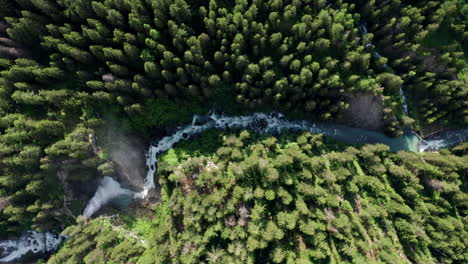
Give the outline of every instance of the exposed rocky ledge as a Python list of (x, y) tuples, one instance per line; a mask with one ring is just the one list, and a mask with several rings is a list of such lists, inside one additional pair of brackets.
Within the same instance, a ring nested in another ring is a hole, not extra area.
[(384, 127), (383, 112), (383, 99), (381, 95), (377, 95), (362, 93), (357, 93), (348, 95), (349, 108), (344, 112), (343, 117), (343, 122), (350, 125), (354, 127), (363, 128), (376, 131), (383, 131)]
[(2, 211), (11, 204), (10, 199), (7, 197), (5, 197), (1, 196), (0, 199), (0, 212)]

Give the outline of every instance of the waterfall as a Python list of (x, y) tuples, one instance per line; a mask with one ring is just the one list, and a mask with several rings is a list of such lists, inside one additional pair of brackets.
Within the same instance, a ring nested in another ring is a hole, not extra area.
[(407, 117), (408, 115), (408, 107), (406, 97), (404, 93), (404, 91), (401, 85), (399, 91), (400, 96), (402, 99), (402, 104), (403, 112)]
[(199, 122), (207, 118), (196, 115), (193, 118), (192, 123), (180, 129), (175, 133), (173, 135), (162, 138), (155, 146), (150, 146), (148, 151), (146, 164), (148, 168), (148, 171), (144, 181), (143, 191), (135, 195), (138, 198), (144, 198), (148, 193), (148, 191), (155, 187), (154, 179), (154, 175), (157, 169), (158, 156), (162, 153), (168, 150), (173, 147), (173, 145), (183, 139), (185, 140), (189, 139), (193, 135), (198, 134), (208, 129), (215, 127), (215, 123), (211, 120), (203, 124), (199, 124)]
[(468, 141), (468, 128), (462, 128), (464, 129), (449, 130), (441, 132), (436, 135), (426, 139), (423, 139), (420, 143), (419, 148), (419, 152), (432, 151), (438, 150), (444, 148), (452, 146), (462, 142)]
[(29, 258), (44, 256), (49, 253), (54, 252), (65, 238), (59, 234), (48, 232), (42, 233), (44, 232), (26, 231), (20, 238), (16, 240), (10, 240), (0, 241), (0, 263), (24, 263)]
[(83, 213), (84, 217), (90, 217), (96, 212), (104, 205), (116, 198), (127, 198), (132, 197), (133, 193), (129, 190), (121, 187), (119, 183), (109, 176), (105, 176), (101, 181), (99, 186), (96, 192), (92, 198), (88, 203)]

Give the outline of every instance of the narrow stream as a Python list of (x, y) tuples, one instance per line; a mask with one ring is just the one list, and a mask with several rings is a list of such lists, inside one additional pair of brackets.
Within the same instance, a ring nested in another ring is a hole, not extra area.
[[(403, 86), (400, 86), (399, 91), (400, 98), (402, 99), (402, 108), (403, 112), (407, 117), (409, 113), (408, 111), (408, 108), (406, 95), (405, 95)], [(364, 36), (368, 34), (368, 32), (367, 28), (365, 24), (363, 24), (359, 27), (361, 32), (362, 36)], [(393, 73), (395, 72), (391, 67), (386, 64), (384, 64), (383, 67), (384, 68), (390, 72)], [(375, 58), (380, 59), (382, 56), (376, 51), (374, 51), (373, 54)], [(366, 45), (366, 48), (371, 47), (373, 44), (370, 43)]]
[(402, 99), (402, 108), (403, 112), (407, 117), (408, 115), (408, 108), (406, 96), (405, 97), (404, 91), (402, 86), (400, 86), (399, 92), (400, 96)]
[(283, 115), (279, 113), (256, 113), (246, 116), (224, 116), (213, 113), (207, 116), (194, 116), (192, 123), (180, 129), (172, 135), (162, 138), (155, 146), (150, 146), (147, 156), (147, 165), (149, 169), (145, 180), (143, 192), (137, 194), (137, 197), (145, 197), (150, 189), (155, 187), (153, 176), (157, 169), (157, 163), (159, 155), (164, 152), (173, 147), (173, 145), (181, 140), (186, 140), (195, 135), (209, 129), (248, 129), (260, 133), (275, 134), (279, 134), (284, 131), (308, 131), (315, 134), (321, 134), (346, 143), (355, 144), (380, 143), (389, 145), (392, 151), (406, 150), (413, 151), (418, 151), (418, 147), (419, 139), (414, 135), (407, 135), (396, 138), (392, 138), (380, 133), (363, 129), (350, 127), (342, 125), (305, 121), (304, 120), (292, 121), (285, 119)]

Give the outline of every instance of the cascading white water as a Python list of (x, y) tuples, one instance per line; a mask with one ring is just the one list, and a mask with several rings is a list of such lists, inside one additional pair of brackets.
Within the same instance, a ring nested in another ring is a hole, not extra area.
[(402, 99), (402, 104), (403, 112), (407, 117), (408, 115), (408, 107), (406, 97), (404, 93), (403, 87), (401, 85), (399, 91), (400, 96)]
[[(147, 160), (148, 172), (146, 177), (143, 191), (135, 196), (139, 198), (144, 198), (147, 194), (149, 190), (155, 187), (154, 176), (157, 169), (157, 164), (159, 155), (164, 152), (173, 147), (173, 145), (181, 140), (185, 140), (208, 129), (248, 129), (269, 134), (279, 134), (283, 130), (308, 131), (315, 134), (322, 134), (343, 142), (355, 144), (378, 143), (389, 145), (393, 151), (404, 150), (418, 151), (418, 138), (414, 135), (408, 135), (397, 138), (391, 138), (379, 133), (363, 129), (353, 128), (341, 125), (337, 125), (311, 122), (307, 121), (294, 121), (286, 120), (282, 114), (276, 113), (257, 113), (247, 116), (237, 116), (233, 117), (225, 116), (221, 116), (214, 113), (208, 116), (195, 116), (191, 124), (180, 129), (172, 135), (163, 138), (154, 146), (150, 146), (147, 156)], [(439, 146), (446, 147), (466, 140), (468, 135), (468, 130), (456, 133), (456, 137), (452, 134), (444, 136), (450, 138), (450, 140), (442, 139), (443, 142), (435, 146), (433, 141), (423, 141), (423, 144), (428, 144), (435, 149), (439, 149)], [(203, 124), (198, 121), (203, 119)]]
[(434, 136), (430, 138), (422, 140), (419, 145), (419, 152), (434, 151), (452, 146), (462, 142), (468, 141), (468, 128), (463, 128), (465, 129), (449, 130), (441, 132)]
[(424, 152), (428, 150), (437, 149), (443, 148), (445, 145), (445, 143), (443, 139), (439, 139), (439, 140), (422, 141), (419, 148), (419, 152)]
[[(154, 146), (150, 146), (147, 157), (148, 172), (145, 181), (143, 191), (135, 196), (139, 198), (144, 198), (148, 193), (148, 191), (155, 187), (154, 179), (154, 175), (157, 169), (158, 156), (162, 153), (173, 147), (173, 145), (181, 140), (187, 140), (192, 136), (200, 133), (208, 129), (216, 128), (217, 129), (231, 129), (250, 128), (250, 129), (271, 134), (274, 133), (279, 133), (283, 130), (291, 130), (310, 131), (314, 133), (319, 133), (330, 136), (336, 136), (339, 131), (335, 128), (328, 128), (323, 125), (319, 125), (305, 121), (290, 121), (282, 119), (283, 115), (274, 113), (268, 114), (262, 113), (258, 113), (248, 116), (237, 116), (235, 117), (221, 116), (214, 114), (207, 116), (194, 116), (192, 123), (182, 128), (172, 135), (163, 138)], [(204, 120), (204, 123), (200, 124), (199, 120)]]
[(83, 215), (86, 217), (90, 217), (101, 208), (101, 207), (117, 197), (125, 197), (133, 196), (133, 192), (127, 189), (121, 187), (119, 183), (109, 176), (105, 176), (101, 181), (99, 186), (96, 192), (92, 198), (88, 203), (84, 211)]
[(10, 240), (0, 241), (0, 263), (24, 263), (25, 258), (29, 258), (40, 255), (45, 255), (48, 253), (54, 252), (65, 238), (59, 234), (47, 232), (43, 233), (43, 232), (28, 231), (21, 236), (18, 240)]

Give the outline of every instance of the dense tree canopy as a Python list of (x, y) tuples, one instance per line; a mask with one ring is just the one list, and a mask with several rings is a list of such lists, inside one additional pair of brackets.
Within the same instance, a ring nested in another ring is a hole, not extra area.
[(122, 225), (118, 224), (115, 219), (109, 218), (98, 218), (88, 223), (83, 223), (69, 228), (64, 231), (65, 234), (71, 237), (61, 249), (60, 253), (53, 256), (46, 262), (52, 264), (105, 263), (135, 263), (144, 250), (139, 237)]
[[(22, 1), (9, 5), (16, 6), (4, 19), (10, 26), (6, 31), (9, 37), (24, 46), (42, 42), (42, 52), (40, 57), (57, 67), (77, 74), (83, 91), (100, 102), (117, 102), (130, 115), (142, 114), (147, 107), (156, 107), (143, 99), (150, 97), (163, 98), (167, 97), (178, 102), (191, 102), (218, 101), (226, 97), (249, 108), (274, 107), (284, 110), (309, 112), (317, 119), (331, 120), (339, 117), (349, 104), (347, 95), (360, 92), (384, 95), (387, 108), (385, 116), (389, 132), (397, 133), (399, 124), (398, 92), (400, 78), (383, 66), (388, 59), (374, 56), (374, 35), (361, 32), (360, 27), (366, 21), (356, 14), (356, 3), (340, 1), (334, 4), (323, 1), (238, 1), (229, 4), (221, 1), (177, 1), (109, 0), (105, 1), (37, 1), (27, 4)], [(450, 87), (459, 90), (462, 83), (453, 82)], [(457, 74), (463, 63), (453, 69)], [(409, 23), (421, 27), (418, 23)], [(421, 69), (425, 74), (428, 69)]]
[[(281, 111), (292, 117), (330, 122), (351, 123), (354, 98), (370, 96), (379, 106), (377, 110), (362, 104), (363, 112), (375, 112), (382, 131), (391, 136), (402, 135), (404, 127), (411, 125), (419, 132), (466, 126), (468, 122), (467, 28), (468, 4), (464, 0), (426, 1), (392, 0), (234, 0), (0, 0), (0, 237), (26, 229), (49, 230), (67, 227), (82, 210), (87, 197), (67, 197), (67, 186), (81, 187), (103, 175), (115, 176), (118, 172), (106, 148), (108, 130), (149, 138), (189, 120), (193, 114), (216, 108), (235, 114), (263, 110)], [(463, 263), (467, 258), (461, 234), (465, 234), (466, 204), (464, 147), (440, 154), (389, 153), (382, 145), (329, 152), (316, 136), (305, 135), (290, 144), (279, 145), (272, 139), (252, 143), (249, 138), (232, 137), (213, 155), (181, 163), (178, 171), (169, 162), (161, 173), (161, 181), (174, 204), (166, 205), (167, 220), (152, 243), (159, 245), (145, 251), (140, 263), (157, 256), (163, 262), (175, 255), (180, 262), (214, 261), (254, 262), (261, 258), (280, 263), (310, 259), (316, 262), (373, 260), (386, 262), (399, 261), (427, 262), (434, 261)], [(402, 90), (408, 95), (409, 117), (402, 110)], [(99, 252), (87, 262), (99, 261), (110, 256)], [(196, 169), (205, 176), (195, 180)], [(83, 232), (92, 225), (78, 227)]]
[(467, 30), (468, 20), (468, 6), (465, 1), (452, 0), (442, 1), (403, 1), (397, 0), (383, 1), (340, 0), (334, 1), (338, 5), (344, 3), (355, 4), (357, 8), (353, 11), (375, 36), (375, 43), (377, 47), (388, 60), (388, 63), (404, 81), (406, 90), (412, 98), (412, 110), (422, 124), (442, 123), (443, 124), (456, 123), (464, 125), (468, 122), (468, 113), (467, 72), (466, 68), (468, 40)]
[[(178, 147), (163, 157), (158, 175), (163, 191), (162, 201), (158, 206), (145, 250), (136, 263), (347, 263), (463, 263), (467, 261), (466, 243), (467, 193), (463, 181), (467, 175), (467, 163), (466, 146), (460, 146), (449, 152), (419, 154), (408, 152), (390, 153), (388, 147), (383, 145), (367, 145), (359, 148), (349, 147), (338, 147), (324, 143), (321, 136), (307, 133), (296, 137), (280, 138), (252, 135), (245, 131), (239, 134), (226, 135), (221, 146), (213, 152), (206, 151), (201, 155), (188, 154), (194, 146), (198, 150), (198, 141)], [(102, 246), (74, 249), (72, 245), (89, 236), (87, 231), (67, 242), (50, 263), (62, 259), (82, 257), (77, 263), (94, 263), (90, 259), (103, 250)], [(126, 250), (130, 257), (143, 246), (137, 244)], [(111, 247), (98, 255), (110, 255), (115, 249)]]

